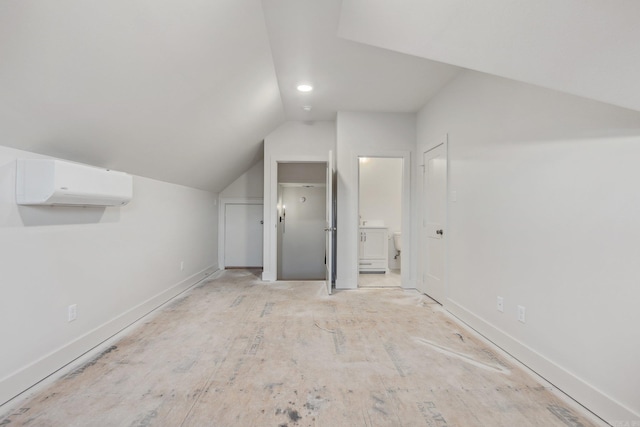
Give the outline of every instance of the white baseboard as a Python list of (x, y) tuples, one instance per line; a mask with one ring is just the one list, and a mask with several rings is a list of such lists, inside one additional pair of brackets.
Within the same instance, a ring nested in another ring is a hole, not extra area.
[(6, 404), (43, 380), (60, 370), (107, 340), (124, 329), (132, 325), (170, 300), (198, 283), (218, 270), (217, 263), (193, 275), (181, 282), (145, 301), (105, 323), (46, 355), (34, 362), (0, 380), (0, 410)]
[(276, 281), (277, 279), (274, 273), (270, 271), (265, 270), (264, 269), (261, 277), (262, 281), (271, 282)]
[(415, 280), (411, 279), (409, 279), (405, 284), (403, 281), (402, 286), (402, 288), (405, 289), (417, 289)]
[(574, 400), (604, 420), (612, 424), (640, 419), (640, 415), (610, 397), (528, 346), (497, 328), (450, 299), (448, 299), (444, 307), (449, 312), (485, 337)]

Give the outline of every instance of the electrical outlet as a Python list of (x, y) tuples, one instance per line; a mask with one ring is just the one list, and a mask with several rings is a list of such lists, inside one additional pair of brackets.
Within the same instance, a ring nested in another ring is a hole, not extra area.
[(518, 305), (517, 307), (518, 313), (518, 320), (523, 323), (525, 323), (525, 307), (523, 306)]
[(504, 312), (504, 301), (503, 297), (499, 296), (497, 298), (497, 310), (500, 312)]
[(77, 316), (77, 305), (75, 304), (68, 306), (68, 322), (70, 322), (76, 320)]
[(183, 271), (184, 269), (184, 261), (181, 261), (180, 266), (180, 270)]

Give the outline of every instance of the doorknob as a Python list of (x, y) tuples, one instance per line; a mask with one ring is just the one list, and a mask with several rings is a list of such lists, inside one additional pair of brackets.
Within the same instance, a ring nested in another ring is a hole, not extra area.
[(334, 231), (337, 229), (334, 227), (327, 227), (329, 228), (325, 228), (324, 231)]
[(262, 220), (261, 219), (260, 224), (264, 224), (264, 221)]
[(443, 231), (444, 230), (440, 229), (436, 231), (436, 234), (438, 234), (442, 236), (443, 235)]

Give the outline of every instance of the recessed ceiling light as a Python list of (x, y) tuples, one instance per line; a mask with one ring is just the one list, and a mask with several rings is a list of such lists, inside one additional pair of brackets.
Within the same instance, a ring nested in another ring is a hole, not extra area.
[(311, 111), (312, 109), (312, 107), (310, 106), (303, 106), (302, 109), (307, 112)]
[(301, 92), (309, 92), (313, 90), (313, 86), (312, 86), (308, 84), (301, 84), (297, 86), (297, 90)]

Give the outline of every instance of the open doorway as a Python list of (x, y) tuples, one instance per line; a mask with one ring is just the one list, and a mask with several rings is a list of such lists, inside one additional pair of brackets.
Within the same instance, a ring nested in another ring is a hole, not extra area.
[(358, 205), (359, 225), (358, 268), (358, 287), (401, 287), (402, 227), (403, 214), (402, 210), (403, 200), (403, 159), (390, 157), (358, 157)]
[(325, 223), (326, 201), (326, 162), (308, 163), (278, 163), (277, 196), (277, 280), (325, 280)]

